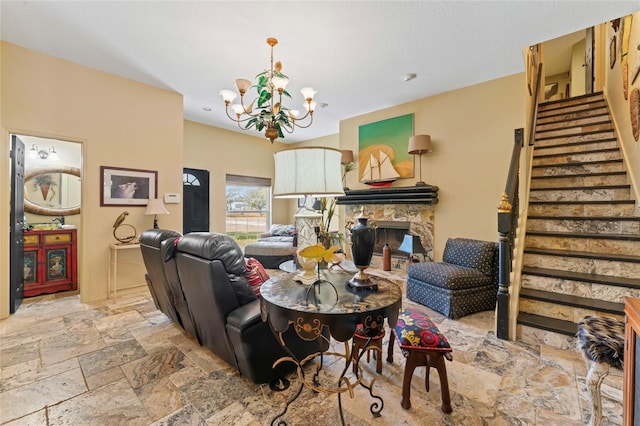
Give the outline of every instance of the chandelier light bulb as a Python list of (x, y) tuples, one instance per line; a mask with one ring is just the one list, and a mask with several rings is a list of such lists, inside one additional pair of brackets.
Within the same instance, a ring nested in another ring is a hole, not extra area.
[(234, 104), (230, 106), (232, 107), (231, 108), (237, 116), (241, 116), (244, 111), (244, 109), (242, 105), (240, 104)]
[(237, 79), (235, 83), (238, 90), (241, 95), (244, 95), (251, 86), (251, 81), (246, 79)]
[(272, 80), (275, 89), (279, 92), (284, 91), (289, 81), (288, 78), (275, 76)]
[(237, 96), (237, 94), (231, 90), (225, 89), (226, 90), (221, 90), (219, 94), (222, 96), (226, 104), (230, 104)]
[(311, 87), (306, 87), (301, 89), (301, 92), (305, 99), (306, 100), (308, 101), (313, 99), (313, 98), (317, 92)]

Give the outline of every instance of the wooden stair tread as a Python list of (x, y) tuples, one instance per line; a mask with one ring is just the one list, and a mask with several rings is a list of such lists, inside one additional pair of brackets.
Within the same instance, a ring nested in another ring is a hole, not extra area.
[(618, 287), (622, 287), (636, 289), (640, 289), (640, 279), (617, 277), (569, 271), (523, 266), (522, 269), (522, 274), (541, 276), (549, 278), (554, 278), (565, 279), (575, 281), (595, 283)]
[(601, 164), (620, 163), (624, 161), (620, 158), (620, 159), (601, 160), (591, 161), (577, 162), (579, 161), (573, 162), (560, 163), (550, 164), (536, 165), (532, 165), (532, 168), (558, 167), (574, 166), (591, 165)]
[(533, 205), (552, 204), (562, 205), (573, 204), (630, 204), (634, 205), (636, 201), (632, 200), (573, 200), (551, 201), (540, 201), (534, 200), (536, 201), (529, 201), (529, 205), (535, 204)]
[[(614, 142), (618, 140), (615, 136), (613, 137), (608, 137), (601, 139), (585, 140), (573, 142), (566, 142), (555, 144), (549, 145), (535, 146), (535, 150), (540, 150), (560, 148), (563, 147), (573, 147), (581, 145), (597, 143), (608, 142)], [(535, 151), (534, 152), (535, 157)]]
[(587, 177), (600, 176), (621, 175), (625, 175), (628, 173), (625, 171), (616, 171), (614, 172), (607, 172), (585, 173), (578, 174), (562, 175), (553, 175), (535, 176), (531, 176), (531, 179), (562, 179), (578, 177)]
[(577, 324), (570, 321), (563, 320), (521, 312), (518, 315), (517, 323), (519, 324), (557, 333), (569, 336), (575, 336), (577, 332)]
[(590, 220), (601, 221), (640, 221), (640, 216), (555, 216), (533, 215), (528, 215), (528, 219), (556, 220), (572, 220), (577, 221), (582, 220), (586, 221)]
[(584, 308), (597, 311), (620, 315), (624, 315), (624, 304), (622, 303), (612, 302), (559, 293), (533, 289), (524, 288), (520, 290), (520, 297), (540, 301), (580, 308)]
[(627, 255), (623, 254), (607, 254), (582, 251), (578, 251), (555, 249), (551, 249), (528, 247), (524, 249), (524, 253), (544, 255), (564, 257), (587, 258), (592, 259), (608, 260), (635, 263), (640, 263), (640, 256)]
[(632, 185), (628, 184), (621, 184), (619, 185), (600, 185), (578, 186), (567, 186), (552, 187), (536, 188), (531, 188), (530, 191), (541, 191), (564, 190), (577, 190), (600, 189), (630, 189)]
[(600, 233), (586, 233), (566, 232), (544, 231), (527, 231), (525, 235), (540, 236), (548, 236), (568, 238), (578, 238), (601, 239), (619, 240), (630, 241), (640, 241), (640, 235), (626, 234)]
[(561, 157), (569, 155), (581, 155), (599, 153), (604, 153), (609, 152), (620, 151), (621, 148), (615, 147), (613, 148), (603, 148), (597, 149), (587, 150), (576, 152), (561, 152), (549, 154), (537, 154), (536, 155), (534, 151), (533, 159), (543, 159), (555, 157)]

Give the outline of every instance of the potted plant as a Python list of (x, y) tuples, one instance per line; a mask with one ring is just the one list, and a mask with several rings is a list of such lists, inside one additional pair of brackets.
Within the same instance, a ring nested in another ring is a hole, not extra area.
[(48, 196), (50, 191), (52, 199), (56, 193), (54, 187), (57, 185), (53, 178), (51, 174), (42, 174), (34, 177), (34, 181), (33, 186), (34, 190), (40, 189), (41, 192), (45, 201), (49, 200)]
[(336, 204), (336, 199), (332, 198), (330, 202), (327, 198), (321, 198), (321, 206), (320, 213), (322, 214), (320, 226), (320, 231), (318, 235), (318, 242), (324, 246), (327, 249), (336, 245), (338, 246), (338, 251), (341, 251), (342, 247), (342, 234), (337, 231), (330, 231), (330, 227), (331, 221), (335, 212)]

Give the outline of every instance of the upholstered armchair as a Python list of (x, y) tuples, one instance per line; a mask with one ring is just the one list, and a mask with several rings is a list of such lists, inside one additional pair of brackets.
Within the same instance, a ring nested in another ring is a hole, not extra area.
[(498, 287), (498, 252), (496, 243), (463, 238), (450, 238), (446, 243), (442, 262), (424, 262), (410, 264), (407, 270), (407, 298), (426, 306), (453, 319), (484, 310), (494, 309)]

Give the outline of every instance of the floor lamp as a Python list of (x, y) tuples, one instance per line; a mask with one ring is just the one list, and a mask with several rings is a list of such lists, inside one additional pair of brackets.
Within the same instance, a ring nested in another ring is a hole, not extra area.
[(422, 160), (421, 158), (423, 153), (427, 153), (432, 151), (432, 146), (431, 139), (429, 135), (414, 135), (409, 140), (408, 153), (413, 155), (418, 154), (419, 156), (419, 181), (414, 185), (419, 186), (426, 186), (426, 183), (422, 179)]
[(298, 237), (298, 251), (317, 243), (315, 227), (319, 227), (322, 215), (312, 208), (311, 197), (331, 197), (344, 195), (341, 174), (341, 164), (342, 152), (336, 149), (319, 147), (304, 147), (283, 150), (274, 153), (275, 167), (275, 174), (273, 194), (274, 198), (305, 198), (305, 205), (296, 212), (295, 217), (296, 230)]

